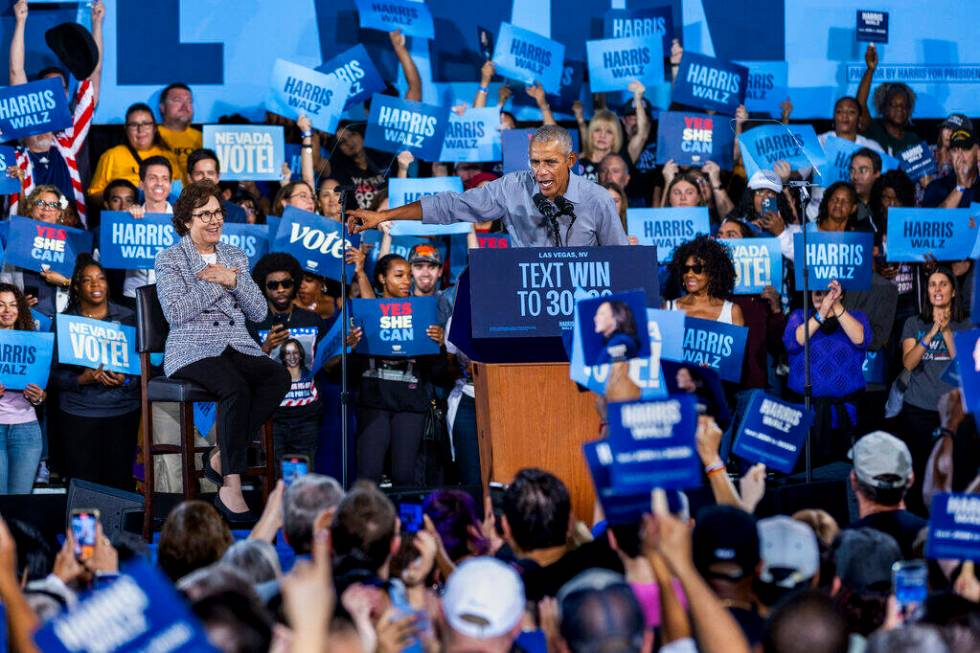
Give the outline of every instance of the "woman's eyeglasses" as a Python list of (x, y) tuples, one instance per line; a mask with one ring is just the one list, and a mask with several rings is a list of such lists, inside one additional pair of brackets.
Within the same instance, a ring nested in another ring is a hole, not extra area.
[(278, 290), (280, 288), (287, 290), (294, 288), (294, 283), (292, 279), (286, 279), (281, 281), (274, 280), (270, 280), (266, 282), (265, 286), (267, 290), (274, 291)]
[(704, 266), (701, 264), (695, 264), (693, 265), (683, 265), (681, 268), (682, 274), (686, 274), (692, 272), (696, 275), (701, 275), (704, 271)]
[(59, 201), (47, 201), (39, 199), (34, 202), (35, 207), (42, 209), (61, 210), (61, 205)]
[(212, 211), (205, 211), (191, 214), (193, 218), (199, 218), (203, 224), (210, 225), (217, 222), (220, 223), (224, 221), (225, 213), (223, 209)]

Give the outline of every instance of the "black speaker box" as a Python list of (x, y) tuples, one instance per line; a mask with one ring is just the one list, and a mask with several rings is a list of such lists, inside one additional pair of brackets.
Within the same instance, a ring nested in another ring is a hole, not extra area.
[[(67, 496), (67, 514), (76, 509), (84, 509), (95, 508), (99, 510), (104, 534), (113, 541), (126, 530), (127, 515), (136, 514), (142, 518), (144, 502), (142, 495), (78, 479), (71, 479)], [(130, 518), (129, 522), (130, 526), (136, 518)], [(142, 529), (137, 529), (135, 533), (140, 533)]]

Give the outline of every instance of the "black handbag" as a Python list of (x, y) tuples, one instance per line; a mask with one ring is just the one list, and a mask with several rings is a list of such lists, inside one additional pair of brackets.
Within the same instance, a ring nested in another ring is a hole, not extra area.
[(420, 452), (421, 471), (417, 475), (419, 483), (426, 486), (439, 486), (444, 483), (446, 467), (451, 457), (451, 451), (448, 431), (445, 419), (445, 412), (433, 398), (426, 414)]

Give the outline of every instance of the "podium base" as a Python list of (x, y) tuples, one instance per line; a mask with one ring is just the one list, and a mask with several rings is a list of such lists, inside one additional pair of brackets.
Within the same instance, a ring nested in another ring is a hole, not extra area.
[(598, 438), (600, 420), (595, 408), (595, 394), (580, 391), (569, 377), (569, 365), (565, 363), (516, 363), (490, 364), (474, 363), (474, 380), (482, 481), (486, 492), (491, 481), (507, 484), (520, 469), (531, 467), (544, 469), (557, 475), (568, 487), (575, 516), (590, 524), (594, 513), (594, 490), (581, 448), (581, 444)]

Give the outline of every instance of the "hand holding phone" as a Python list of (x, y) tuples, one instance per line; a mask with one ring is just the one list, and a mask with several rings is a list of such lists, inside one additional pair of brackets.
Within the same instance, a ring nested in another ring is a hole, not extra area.
[(281, 460), (281, 476), (286, 486), (290, 486), (295, 481), (309, 473), (309, 457), (304, 455), (292, 454), (283, 456)]
[(87, 561), (92, 559), (95, 554), (97, 526), (100, 518), (100, 510), (92, 508), (72, 509), (71, 516), (71, 526), (76, 558), (80, 561)]
[(762, 202), (762, 212), (763, 216), (764, 216), (770, 213), (778, 213), (778, 205), (776, 197), (769, 196), (764, 198)]
[(928, 594), (928, 568), (924, 560), (913, 560), (909, 561), (899, 561), (893, 564), (892, 568), (893, 580), (893, 590), (903, 618), (908, 618), (925, 600)]

